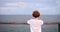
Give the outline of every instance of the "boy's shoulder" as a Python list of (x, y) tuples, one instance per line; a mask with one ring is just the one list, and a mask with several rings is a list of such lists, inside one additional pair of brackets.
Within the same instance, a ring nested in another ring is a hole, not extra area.
[(29, 19), (28, 21), (33, 21), (33, 19)]
[[(29, 19), (31, 20), (27, 20), (30, 21), (34, 21), (34, 19)], [(40, 19), (39, 19), (38, 21), (44, 21)]]
[(39, 21), (44, 21), (40, 19)]

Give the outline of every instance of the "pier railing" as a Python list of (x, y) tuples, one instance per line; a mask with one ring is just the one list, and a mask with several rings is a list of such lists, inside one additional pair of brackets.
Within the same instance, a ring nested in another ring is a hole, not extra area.
[[(28, 24), (25, 22), (0, 22), (0, 24)], [(60, 32), (60, 22), (45, 22), (43, 23), (48, 25), (51, 24), (58, 24), (58, 32)]]

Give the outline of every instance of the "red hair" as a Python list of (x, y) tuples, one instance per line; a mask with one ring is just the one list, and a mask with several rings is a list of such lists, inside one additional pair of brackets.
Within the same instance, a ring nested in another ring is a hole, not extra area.
[(35, 10), (32, 14), (32, 16), (36, 18), (40, 16), (40, 14), (38, 10)]

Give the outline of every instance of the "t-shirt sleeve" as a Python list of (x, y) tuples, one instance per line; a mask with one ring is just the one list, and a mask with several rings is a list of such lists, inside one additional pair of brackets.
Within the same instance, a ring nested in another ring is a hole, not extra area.
[(30, 21), (28, 19), (27, 23), (30, 24)]
[(43, 25), (43, 21), (41, 19), (39, 24), (42, 25)]
[(41, 24), (43, 24), (43, 21), (41, 19)]

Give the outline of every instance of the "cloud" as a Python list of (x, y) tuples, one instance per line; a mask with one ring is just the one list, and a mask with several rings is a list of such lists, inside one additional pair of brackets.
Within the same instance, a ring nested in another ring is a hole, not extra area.
[(22, 8), (23, 9), (27, 8), (27, 3), (23, 2), (18, 2), (18, 7)]
[[(17, 6), (18, 8), (22, 10), (22, 9), (28, 9), (29, 8), (29, 9), (31, 8), (34, 9), (35, 8), (35, 9), (40, 9), (43, 10), (44, 9), (44, 10), (48, 10), (48, 9), (54, 9), (54, 8), (45, 7), (44, 5), (41, 4), (41, 3), (22, 2), (22, 1), (16, 2), (15, 4), (14, 2), (8, 3), (5, 4), (6, 6), (15, 6), (16, 7)], [(57, 1), (58, 5), (60, 6), (60, 2), (59, 1)], [(46, 0), (46, 1), (52, 1), (52, 0)], [(40, 1), (45, 1), (45, 0), (40, 0)], [(44, 7), (42, 7), (43, 5)], [(48, 6), (48, 5), (47, 5)], [(42, 7), (42, 8), (41, 7)]]
[(5, 3), (5, 6), (9, 6), (12, 7), (10, 6), (14, 7), (18, 7), (22, 9), (25, 9), (27, 7), (27, 3), (23, 2), (15, 2), (17, 3), (12, 2), (10, 3)]
[(39, 3), (35, 3), (23, 2), (15, 2), (17, 3), (11, 2), (13, 3), (5, 3), (5, 6), (8, 6), (12, 7), (10, 6), (15, 7), (19, 7), (21, 9), (32, 8), (39, 7), (40, 4)]
[(42, 7), (38, 9), (42, 10), (55, 10), (57, 8), (55, 7)]
[(18, 2), (18, 7), (23, 8), (21, 9), (32, 8), (39, 7), (41, 5), (39, 3), (35, 3), (23, 2)]
[(8, 11), (17, 9), (17, 7), (0, 7), (0, 12), (4, 12)]
[[(12, 9), (17, 9), (15, 7), (18, 7), (18, 8), (23, 10), (23, 9), (28, 9), (29, 8), (30, 9), (31, 8), (31, 9), (50, 10), (50, 9), (55, 9), (56, 7), (53, 8), (53, 7), (49, 7), (49, 6), (47, 6), (45, 7), (46, 6), (39, 3), (31, 3), (31, 2), (12, 2), (11, 3), (9, 2), (9, 3), (5, 3), (6, 6), (8, 6), (8, 7), (5, 7), (4, 8), (3, 7), (1, 8), (2, 11), (4, 9), (4, 10), (9, 10), (9, 9), (12, 10)], [(8, 8), (9, 7), (9, 8)], [(13, 7), (13, 8), (12, 8)]]
[(14, 14), (15, 12), (15, 15), (17, 11), (17, 7), (0, 7), (0, 15), (7, 15)]
[(59, 7), (60, 7), (60, 0), (57, 0), (56, 2)]
[(18, 4), (13, 2), (14, 3), (5, 3), (6, 6), (18, 6)]
[(38, 3), (27, 3), (29, 9), (30, 8), (35, 8), (40, 6), (40, 4)]
[[(51, 14), (57, 12), (57, 11), (55, 11), (56, 10), (56, 7), (55, 6), (53, 7), (46, 4), (46, 5), (42, 3), (31, 3), (31, 2), (17, 2), (16, 4), (15, 2), (11, 2), (11, 3), (9, 2), (9, 3), (5, 3), (6, 6), (8, 6), (8, 7), (0, 7), (0, 14), (2, 13), (2, 14), (8, 14), (9, 13), (9, 14), (27, 14), (33, 11), (30, 10), (29, 9), (35, 9), (33, 10), (34, 11), (34, 10), (41, 10), (42, 12), (41, 12), (42, 14), (46, 14), (47, 12), (48, 14), (50, 13)], [(59, 4), (60, 2), (58, 2), (58, 5), (60, 5), (60, 4)], [(29, 10), (29, 12), (25, 12)], [(27, 10), (24, 10), (24, 9), (27, 9)], [(11, 7), (11, 6), (13, 6)], [(16, 10), (16, 9), (18, 9)], [(50, 10), (52, 10), (50, 11)], [(16, 6), (17, 6), (17, 7)], [(20, 9), (20, 10), (19, 10)], [(44, 10), (44, 11), (43, 11)], [(54, 11), (53, 11), (54, 10)], [(51, 11), (52, 11), (52, 12)], [(7, 12), (7, 13), (6, 13)], [(43, 12), (44, 12), (44, 13)]]

